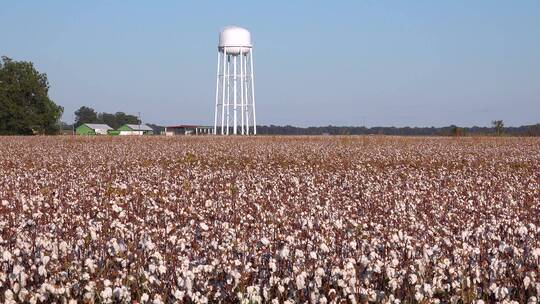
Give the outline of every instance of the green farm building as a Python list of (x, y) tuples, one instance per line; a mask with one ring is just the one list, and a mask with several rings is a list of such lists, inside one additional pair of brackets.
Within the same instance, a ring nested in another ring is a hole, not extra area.
[(107, 135), (109, 130), (113, 130), (111, 127), (105, 124), (99, 124), (85, 123), (77, 127), (75, 131), (76, 135)]
[(116, 130), (120, 132), (119, 135), (150, 135), (154, 133), (154, 131), (152, 128), (145, 124), (138, 125), (136, 124), (125, 124)]

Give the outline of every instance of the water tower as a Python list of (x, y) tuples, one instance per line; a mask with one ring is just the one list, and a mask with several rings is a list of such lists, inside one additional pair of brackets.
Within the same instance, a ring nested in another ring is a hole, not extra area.
[(232, 126), (232, 134), (238, 134), (245, 135), (256, 134), (256, 122), (252, 44), (250, 32), (242, 27), (230, 26), (223, 29), (219, 36), (215, 107), (214, 134), (228, 135)]

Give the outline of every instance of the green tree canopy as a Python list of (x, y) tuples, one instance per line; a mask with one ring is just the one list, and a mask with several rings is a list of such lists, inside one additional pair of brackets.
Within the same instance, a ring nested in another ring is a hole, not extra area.
[(504, 131), (504, 124), (503, 120), (495, 120), (493, 121), (492, 122), (493, 128), (494, 128), (497, 135), (500, 136)]
[(116, 122), (118, 126), (113, 128), (117, 128), (125, 124), (139, 124), (140, 122), (137, 116), (126, 114), (123, 112), (115, 112)]
[(75, 127), (77, 127), (84, 123), (96, 123), (98, 122), (97, 113), (93, 108), (82, 106), (76, 111), (75, 112)]
[(75, 112), (75, 126), (77, 127), (84, 123), (102, 123), (106, 124), (115, 129), (116, 129), (125, 124), (139, 124), (140, 122), (137, 116), (133, 115), (126, 114), (123, 112), (116, 112), (115, 114), (105, 113), (107, 112), (98, 113), (92, 108), (85, 106), (83, 106), (76, 111)]
[(0, 134), (22, 134), (24, 135), (36, 133), (43, 134), (54, 134), (58, 132), (59, 128), (59, 120), (63, 112), (63, 108), (55, 104), (48, 96), (49, 85), (46, 74), (40, 73), (36, 70), (31, 62), (15, 61), (7, 57), (3, 56), (0, 65)]

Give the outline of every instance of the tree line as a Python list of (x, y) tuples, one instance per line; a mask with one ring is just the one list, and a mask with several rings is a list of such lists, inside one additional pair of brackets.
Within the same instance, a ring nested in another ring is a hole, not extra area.
[(75, 128), (79, 126), (84, 123), (95, 123), (106, 124), (115, 129), (116, 129), (125, 124), (140, 124), (141, 122), (137, 116), (124, 113), (125, 112), (117, 112), (113, 114), (104, 112), (100, 113), (96, 112), (93, 108), (85, 106), (81, 106), (75, 113)]
[(257, 126), (257, 133), (271, 135), (389, 135), (412, 136), (466, 136), (495, 135), (500, 136), (504, 135), (511, 136), (540, 136), (540, 124), (519, 126), (520, 127), (505, 127), (502, 120), (492, 122), (492, 127), (461, 127), (453, 125), (444, 127), (366, 127), (344, 126), (297, 127), (288, 125), (284, 126), (268, 125), (270, 126)]

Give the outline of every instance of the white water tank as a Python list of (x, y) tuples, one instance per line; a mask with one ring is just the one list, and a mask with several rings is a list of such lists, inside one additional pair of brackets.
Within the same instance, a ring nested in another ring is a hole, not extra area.
[(252, 48), (251, 35), (247, 29), (235, 26), (228, 26), (223, 29), (220, 33), (219, 38), (219, 42), (218, 47), (220, 52), (224, 52), (226, 48), (227, 54), (235, 55), (239, 55), (241, 53), (246, 54)]

